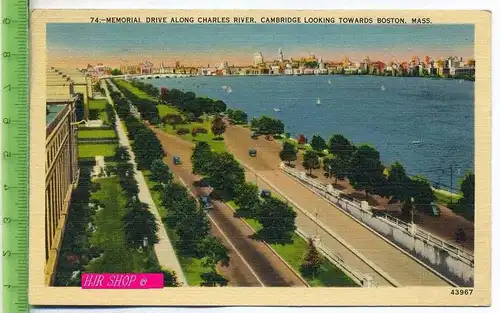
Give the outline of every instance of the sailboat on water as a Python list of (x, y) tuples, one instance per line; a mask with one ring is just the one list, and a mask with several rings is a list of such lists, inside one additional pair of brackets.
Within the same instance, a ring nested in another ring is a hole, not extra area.
[(331, 80), (328, 80), (328, 84), (331, 85), (332, 84)]
[(321, 101), (319, 97), (318, 97), (316, 101), (316, 103), (319, 107), (321, 105)]
[(232, 89), (229, 85), (226, 90), (227, 93), (232, 93)]
[(386, 89), (386, 88), (383, 84), (381, 87), (382, 92), (383, 91), (387, 90)]

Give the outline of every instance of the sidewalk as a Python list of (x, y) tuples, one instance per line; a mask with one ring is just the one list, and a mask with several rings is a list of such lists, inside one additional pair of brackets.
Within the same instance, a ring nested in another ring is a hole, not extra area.
[[(156, 218), (159, 225), (159, 229), (158, 233), (159, 241), (154, 247), (159, 263), (164, 268), (175, 271), (179, 282), (183, 284), (183, 286), (187, 286), (187, 282), (179, 262), (172, 244), (168, 236), (160, 216), (152, 198), (151, 194), (143, 175), (141, 171), (137, 170), (135, 159), (135, 156), (131, 148), (130, 143), (118, 116), (115, 111), (116, 121), (116, 128), (119, 139), (119, 145), (129, 148), (132, 164), (134, 165), (135, 177), (139, 187), (139, 200), (144, 203), (148, 204), (150, 210)], [(107, 98), (110, 103), (113, 103), (106, 85), (107, 84), (103, 83), (103, 89), (105, 90)]]

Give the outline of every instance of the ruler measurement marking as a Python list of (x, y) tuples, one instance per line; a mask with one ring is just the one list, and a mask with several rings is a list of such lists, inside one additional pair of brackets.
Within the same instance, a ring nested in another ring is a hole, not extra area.
[(2, 117), (0, 123), (3, 134), (1, 144), (2, 179), (1, 190), (2, 194), (3, 226), (2, 234), (4, 249), (10, 253), (4, 255), (3, 270), (4, 275), (3, 292), (3, 305), (0, 311), (7, 312), (28, 312), (28, 265), (29, 261), (28, 252), (28, 206), (29, 136), (28, 71), (28, 0), (11, 0), (2, 2), (2, 19), (8, 19), (10, 23), (2, 25), (2, 42), (3, 46), (2, 59), (2, 76), (4, 83), (1, 90), (2, 96)]

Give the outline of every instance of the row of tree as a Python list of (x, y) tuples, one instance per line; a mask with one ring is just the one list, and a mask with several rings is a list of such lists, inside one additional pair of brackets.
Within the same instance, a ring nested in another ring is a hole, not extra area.
[(223, 101), (219, 100), (214, 100), (209, 98), (201, 97), (197, 97), (194, 92), (186, 92), (176, 89), (167, 90), (166, 88), (162, 90), (160, 98), (161, 101), (168, 103), (179, 109), (181, 111), (187, 114), (193, 114), (197, 119), (204, 114), (210, 115), (219, 114), (225, 112), (227, 107)]
[(263, 116), (259, 118), (252, 118), (251, 123), (251, 128), (257, 130), (259, 133), (269, 135), (281, 134), (284, 133), (284, 124), (281, 120), (272, 118), (267, 116)]
[[(157, 106), (158, 102), (143, 98), (139, 97), (134, 93), (127, 88), (115, 83), (118, 89), (119, 89), (126, 99), (130, 100), (137, 108), (140, 113), (142, 118), (146, 120), (151, 124), (155, 125), (160, 123), (160, 119), (159, 112)], [(132, 82), (133, 85), (139, 82)], [(152, 85), (147, 84), (148, 87)], [(152, 87), (153, 88), (157, 89), (158, 88)]]
[[(291, 241), (293, 234), (296, 229), (295, 221), (297, 214), (288, 204), (276, 198), (272, 197), (261, 199), (258, 188), (255, 184), (245, 182), (243, 169), (238, 162), (230, 153), (213, 152), (210, 147), (206, 142), (200, 141), (195, 147), (191, 159), (193, 166), (193, 172), (207, 176), (212, 186), (221, 191), (229, 198), (233, 198), (238, 207), (237, 212), (239, 216), (257, 220), (263, 227), (257, 232), (256, 237), (271, 243), (286, 243)], [(308, 277), (313, 277), (318, 274), (320, 268), (323, 261), (311, 240), (309, 240), (308, 250), (300, 268), (302, 274)]]
[[(382, 197), (390, 198), (390, 202), (403, 202), (403, 218), (408, 218), (413, 204), (416, 209), (425, 212), (432, 212), (431, 203), (435, 201), (435, 197), (429, 181), (422, 176), (409, 177), (401, 164), (397, 162), (393, 163), (388, 170), (388, 175), (383, 174), (385, 169), (380, 159), (380, 154), (374, 147), (364, 144), (356, 146), (341, 134), (335, 134), (329, 139), (328, 143), (318, 135), (314, 135), (311, 141), (312, 150), (304, 152), (302, 166), (309, 171), (320, 168), (322, 162), (324, 171), (331, 177), (335, 177), (335, 183), (340, 179), (349, 179), (350, 184), (357, 190), (364, 190), (368, 194), (377, 194)], [(465, 180), (466, 186), (461, 187), (464, 200), (460, 201), (455, 212), (465, 216), (473, 211), (473, 194), (466, 189), (473, 189), (473, 175), (468, 173)], [(294, 144), (285, 141), (279, 157), (288, 164), (297, 160), (297, 150)], [(328, 150), (329, 155), (319, 160), (324, 150)]]
[(273, 197), (262, 200), (259, 196), (258, 188), (253, 184), (245, 182), (245, 175), (244, 170), (232, 154), (225, 152), (214, 152), (206, 142), (200, 141), (195, 146), (191, 159), (193, 166), (193, 172), (205, 176), (212, 186), (228, 199), (233, 198), (239, 207), (238, 212), (240, 215), (253, 218), (259, 221), (263, 227), (257, 234), (259, 237), (272, 242), (280, 242), (290, 240), (295, 229), (295, 220), (296, 214), (290, 206), (280, 200)]
[(228, 108), (225, 113), (230, 121), (235, 124), (247, 124), (248, 122), (248, 117), (247, 113), (241, 110), (237, 109), (233, 110)]
[[(168, 227), (174, 230), (179, 238), (175, 245), (183, 256), (202, 259), (202, 265), (210, 270), (201, 274), (202, 286), (227, 286), (228, 280), (217, 272), (216, 266), (219, 262), (223, 266), (228, 266), (229, 262), (228, 250), (219, 239), (210, 235), (210, 224), (205, 213), (197, 207), (197, 203), (188, 193), (187, 189), (183, 186), (173, 182), (173, 176), (169, 168), (162, 160), (164, 153), (162, 145), (152, 130), (148, 128), (133, 115), (124, 111), (123, 115), (129, 138), (133, 141), (132, 146), (136, 159), (137, 165), (139, 169), (151, 170), (150, 179), (156, 183), (156, 188), (160, 191), (162, 205), (166, 208), (167, 214), (164, 220)], [(146, 222), (142, 225), (146, 228)]]

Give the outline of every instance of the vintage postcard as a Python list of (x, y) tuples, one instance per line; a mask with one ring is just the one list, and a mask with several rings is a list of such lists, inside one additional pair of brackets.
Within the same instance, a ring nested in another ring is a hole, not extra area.
[(485, 11), (178, 11), (36, 10), (31, 13), (30, 305), (259, 305), (312, 306), (341, 305), (490, 305), (491, 93), (490, 13)]

